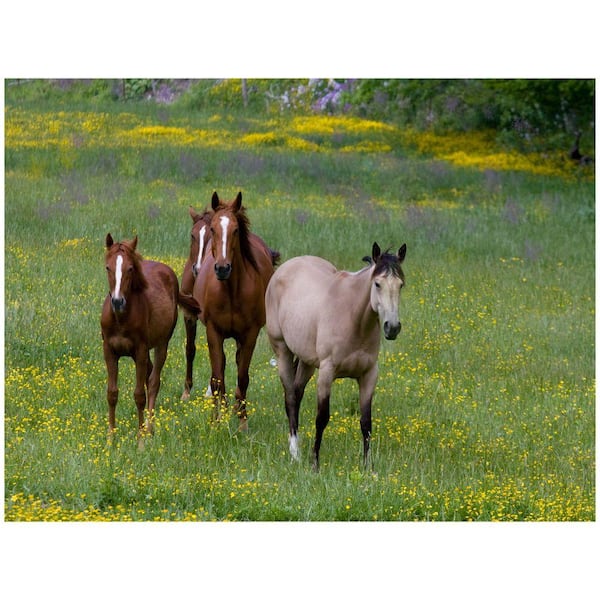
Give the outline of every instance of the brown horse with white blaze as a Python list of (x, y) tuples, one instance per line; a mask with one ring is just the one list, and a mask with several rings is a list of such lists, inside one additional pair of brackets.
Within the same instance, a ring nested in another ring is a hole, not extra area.
[[(214, 211), (207, 209), (200, 213), (190, 206), (189, 213), (192, 220), (192, 227), (190, 235), (190, 249), (188, 258), (184, 266), (180, 288), (182, 294), (192, 296), (197, 275), (204, 260), (210, 253), (210, 227)], [(184, 309), (183, 314), (186, 333), (186, 376), (182, 400), (188, 400), (193, 383), (193, 363), (196, 352), (195, 339), (196, 341), (198, 313)]]
[[(222, 202), (215, 191), (212, 197), (211, 205), (213, 213), (210, 225), (210, 250), (200, 262), (192, 293), (201, 308), (200, 318), (205, 325), (211, 365), (210, 389), (214, 398), (216, 418), (220, 416), (220, 409), (226, 405), (225, 370), (226, 359), (223, 347), (225, 338), (232, 338), (236, 340), (237, 385), (235, 393), (236, 401), (235, 410), (240, 419), (240, 429), (247, 429), (246, 395), (249, 384), (249, 368), (258, 335), (265, 322), (265, 292), (280, 253), (270, 249), (261, 238), (250, 232), (249, 221), (242, 203), (241, 191), (232, 202)], [(188, 335), (187, 352), (187, 373), (184, 396), (188, 395), (192, 384), (191, 378), (193, 355)]]
[[(104, 357), (108, 374), (107, 397), (109, 412), (109, 428), (113, 432), (116, 426), (116, 407), (118, 399), (118, 361), (121, 356), (132, 356), (136, 366), (136, 383), (134, 395), (138, 413), (139, 433), (144, 430), (144, 413), (146, 406), (146, 390), (148, 399), (148, 430), (152, 432), (152, 421), (156, 399), (160, 386), (160, 375), (167, 356), (168, 345), (176, 324), (178, 304), (191, 313), (199, 314), (199, 306), (193, 298), (180, 295), (177, 277), (172, 269), (163, 263), (143, 259), (136, 250), (138, 241), (137, 235), (132, 241), (115, 242), (109, 232), (106, 238), (105, 265), (108, 277), (109, 291), (102, 308), (101, 323)], [(150, 358), (150, 349), (154, 349), (154, 363)]]
[(398, 315), (399, 295), (404, 282), (404, 276), (401, 266), (406, 254), (406, 244), (402, 245), (397, 254), (382, 253), (378, 245), (374, 242), (371, 256), (364, 258), (370, 265), (357, 272), (338, 271), (330, 262), (316, 256), (302, 256), (291, 259), (280, 266), (270, 281), (266, 294), (266, 327), (270, 342), (277, 356), (279, 375), (284, 388), (285, 406), (289, 424), (289, 450), (294, 459), (299, 459), (298, 431), (299, 409), (306, 385), (318, 368), (316, 434), (313, 450), (313, 466), (319, 469), (319, 454), (323, 433), (330, 417), (330, 394), (333, 381), (339, 378), (354, 378), (358, 383), (359, 389), (364, 465), (368, 461), (372, 423), (371, 414), (372, 399), (378, 376), (378, 358), (381, 328), (387, 340), (396, 339), (401, 327)]

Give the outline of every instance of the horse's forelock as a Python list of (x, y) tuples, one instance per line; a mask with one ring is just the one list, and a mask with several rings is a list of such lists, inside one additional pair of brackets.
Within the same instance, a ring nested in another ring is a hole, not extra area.
[(389, 253), (389, 249), (379, 256), (375, 264), (373, 275), (388, 274), (390, 273), (404, 281), (404, 274), (401, 265), (401, 263), (397, 255)]
[(258, 271), (259, 268), (251, 248), (250, 239), (250, 222), (245, 207), (243, 206), (237, 211), (232, 210), (231, 205), (221, 205), (214, 213), (213, 220), (222, 212), (230, 214), (237, 221), (238, 227), (238, 234), (240, 249), (244, 258), (250, 262), (254, 269)]
[(131, 261), (133, 266), (134, 274), (132, 282), (132, 289), (137, 291), (145, 289), (148, 285), (142, 269), (142, 256), (135, 250), (134, 250), (131, 242), (121, 241), (113, 244), (107, 251), (107, 255), (117, 255), (124, 252)]

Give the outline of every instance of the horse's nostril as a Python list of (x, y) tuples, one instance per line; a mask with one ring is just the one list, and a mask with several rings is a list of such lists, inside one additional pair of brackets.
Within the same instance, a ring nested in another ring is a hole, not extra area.
[(116, 298), (112, 297), (111, 302), (112, 306), (115, 311), (119, 312), (123, 311), (126, 301), (125, 303), (125, 298)]
[(401, 323), (399, 322), (391, 324), (387, 320), (384, 324), (384, 334), (387, 340), (394, 340), (400, 332), (401, 328)]
[(214, 268), (218, 280), (223, 280), (227, 279), (230, 275), (232, 269), (231, 264), (227, 264), (223, 266), (222, 266), (215, 264)]

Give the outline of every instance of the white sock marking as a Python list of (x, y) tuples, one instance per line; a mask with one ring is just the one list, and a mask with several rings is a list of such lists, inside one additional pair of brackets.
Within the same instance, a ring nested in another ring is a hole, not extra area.
[(220, 221), (222, 229), (222, 255), (224, 259), (226, 258), (227, 238), (227, 230), (230, 220), (227, 216), (221, 216)]
[(289, 434), (289, 448), (292, 459), (299, 460), (299, 447), (298, 436)]

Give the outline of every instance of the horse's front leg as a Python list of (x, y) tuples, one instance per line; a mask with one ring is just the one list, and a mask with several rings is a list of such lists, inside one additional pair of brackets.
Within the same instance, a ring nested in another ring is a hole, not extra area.
[(223, 349), (224, 337), (211, 323), (207, 324), (206, 332), (209, 351), (209, 356), (211, 364), (211, 378), (210, 385), (214, 402), (214, 419), (220, 420), (222, 410), (226, 409), (227, 405), (227, 401), (225, 393), (225, 377), (226, 357)]
[(360, 402), (360, 407), (361, 417), (360, 422), (363, 439), (363, 461), (364, 469), (368, 467), (369, 456), (372, 425), (371, 409), (373, 396), (378, 376), (378, 368), (376, 363), (371, 369), (364, 374), (358, 379)]
[(259, 331), (259, 329), (254, 329), (245, 336), (237, 340), (237, 346), (236, 357), (238, 380), (237, 378), (236, 399), (236, 403), (234, 409), (240, 420), (239, 430), (247, 431), (247, 417), (246, 404), (247, 390), (249, 386), (249, 368)]
[(149, 356), (149, 351), (146, 346), (142, 345), (136, 349), (134, 358), (136, 371), (136, 384), (134, 392), (134, 397), (138, 414), (138, 435), (142, 434), (144, 427), (144, 413), (146, 405), (146, 385), (148, 380)]
[(292, 459), (299, 460), (298, 426), (299, 406), (296, 402), (296, 396), (294, 390), (295, 369), (294, 366), (294, 356), (283, 340), (269, 339), (277, 358), (277, 364), (279, 376), (284, 390), (284, 398), (286, 414), (288, 419), (289, 427), (289, 449)]
[(160, 388), (161, 382), (160, 378), (161, 372), (167, 357), (168, 343), (157, 347), (154, 351), (154, 365), (149, 367), (151, 370), (148, 376), (148, 382), (147, 386), (148, 396), (148, 405), (147, 428), (150, 433), (153, 433), (153, 424), (156, 400)]
[(116, 407), (118, 399), (118, 363), (119, 357), (115, 355), (106, 342), (105, 342), (103, 347), (105, 362), (107, 370), (107, 399), (108, 409), (109, 431), (112, 435), (116, 427)]
[(181, 397), (182, 401), (189, 399), (191, 390), (193, 385), (193, 364), (196, 353), (197, 318), (190, 314), (184, 313), (184, 321), (186, 332), (186, 376), (184, 386), (184, 391)]

